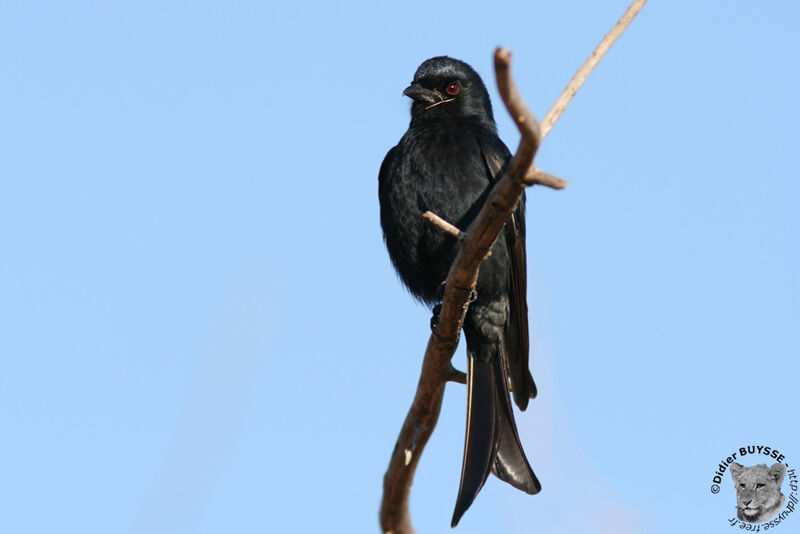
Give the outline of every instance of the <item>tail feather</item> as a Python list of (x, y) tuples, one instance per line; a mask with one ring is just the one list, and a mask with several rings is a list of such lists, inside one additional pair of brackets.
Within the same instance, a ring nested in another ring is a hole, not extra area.
[(496, 397), (497, 382), (492, 371), (492, 364), (484, 362), (475, 357), (469, 356), (467, 370), (467, 422), (464, 453), (459, 491), (452, 520), (451, 527), (455, 527), (463, 515), (472, 503), (485, 482), (493, 465), (496, 454), (496, 442), (494, 438), (497, 419), (497, 413), (492, 399)]
[(492, 471), (500, 479), (529, 494), (536, 494), (541, 490), (541, 486), (528, 462), (521, 444), (515, 422), (510, 398), (505, 384), (507, 380), (503, 365), (498, 360), (494, 364), (494, 377), (497, 382), (496, 423), (495, 433), (496, 447), (496, 456)]
[(463, 515), (472, 503), (488, 477), (489, 472), (493, 472), (500, 479), (529, 494), (539, 493), (541, 487), (524, 454), (515, 425), (511, 403), (506, 385), (507, 377), (503, 362), (499, 354), (489, 362), (485, 362), (473, 356), (468, 356), (467, 381), (467, 428), (460, 486), (451, 526), (455, 527)]

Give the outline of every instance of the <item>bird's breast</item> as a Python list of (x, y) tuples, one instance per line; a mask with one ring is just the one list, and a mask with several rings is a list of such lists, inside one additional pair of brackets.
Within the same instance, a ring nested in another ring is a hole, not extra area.
[(410, 129), (391, 153), (391, 162), (383, 175), (381, 185), (382, 217), (387, 245), (398, 272), (411, 290), (423, 300), (430, 301), (439, 285), (445, 278), (456, 252), (456, 241), (424, 219), (423, 213), (430, 211), (464, 230), (479, 211), (490, 188), (491, 182), (478, 140), (470, 129), (439, 125), (425, 127)]

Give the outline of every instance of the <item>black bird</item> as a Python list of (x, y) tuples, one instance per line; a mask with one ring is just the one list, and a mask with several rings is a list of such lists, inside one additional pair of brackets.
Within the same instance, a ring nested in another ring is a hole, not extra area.
[[(489, 95), (479, 75), (467, 63), (444, 56), (423, 61), (403, 94), (413, 99), (410, 126), (400, 142), (386, 154), (379, 173), (379, 193), (382, 227), (389, 255), (402, 281), (414, 296), (430, 305), (440, 301), (441, 287), (457, 252), (457, 241), (423, 219), (422, 213), (429, 210), (465, 230), (481, 208), (493, 184), (512, 155), (497, 135)], [(492, 249), (491, 255), (480, 265), (475, 301), (470, 304), (463, 327), (467, 345), (467, 425), (460, 487), (451, 526), (456, 525), (492, 472), (503, 481), (533, 495), (542, 489), (521, 447), (509, 395), (509, 378), (517, 406), (525, 411), (529, 398), (536, 397), (536, 387), (528, 367), (529, 340), (527, 319), (524, 196)]]

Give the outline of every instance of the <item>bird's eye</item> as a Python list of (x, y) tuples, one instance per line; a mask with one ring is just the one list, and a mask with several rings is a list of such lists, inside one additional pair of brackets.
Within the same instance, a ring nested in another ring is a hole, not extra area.
[(451, 95), (455, 95), (459, 92), (459, 88), (458, 84), (454, 83), (450, 83), (446, 88), (446, 92)]

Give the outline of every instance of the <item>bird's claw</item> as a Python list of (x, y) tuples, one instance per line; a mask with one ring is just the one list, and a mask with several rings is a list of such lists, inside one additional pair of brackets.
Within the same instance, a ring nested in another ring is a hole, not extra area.
[(430, 326), (432, 331), (435, 332), (438, 326), (440, 311), (441, 313), (442, 304), (440, 303), (434, 306), (432, 310), (432, 316), (430, 320)]

